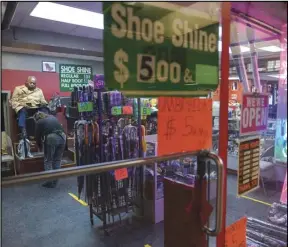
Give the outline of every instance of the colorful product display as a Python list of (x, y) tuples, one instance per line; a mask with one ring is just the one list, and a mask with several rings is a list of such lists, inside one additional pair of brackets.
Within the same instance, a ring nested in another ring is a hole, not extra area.
[[(145, 128), (141, 123), (141, 116), (140, 109), (143, 114), (143, 100), (137, 99), (136, 100), (126, 97), (118, 91), (105, 91), (104, 86), (104, 77), (99, 75), (94, 77), (94, 85), (80, 88), (75, 88), (71, 94), (72, 104), (78, 112), (77, 115), (78, 119), (74, 124), (74, 133), (76, 162), (77, 166), (137, 158), (143, 156), (143, 152), (146, 148), (145, 140), (142, 138), (145, 134)], [(123, 213), (131, 213), (134, 207), (139, 207), (138, 202), (142, 192), (141, 185), (141, 174), (143, 174), (143, 168), (134, 168), (126, 168), (93, 175), (79, 176), (77, 180), (78, 186), (78, 197), (80, 198), (83, 190), (85, 187), (85, 197), (90, 209), (90, 220), (93, 225), (93, 215), (97, 216), (103, 223), (103, 228), (106, 233), (108, 232), (108, 224), (123, 220)], [(145, 105), (146, 109), (150, 109), (150, 105)]]

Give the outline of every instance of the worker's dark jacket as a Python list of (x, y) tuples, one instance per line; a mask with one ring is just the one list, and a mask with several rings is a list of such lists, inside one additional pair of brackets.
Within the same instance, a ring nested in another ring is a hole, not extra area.
[[(66, 140), (66, 136), (64, 134), (63, 136), (64, 132), (63, 128), (57, 119), (53, 116), (49, 116), (46, 118), (38, 120), (36, 124), (35, 139), (38, 146), (40, 149), (42, 146), (42, 142), (43, 138), (45, 140), (48, 135), (53, 134), (59, 136), (58, 140), (56, 140), (54, 141), (58, 143), (52, 143), (50, 144), (56, 144), (54, 145), (61, 144), (65, 144)], [(58, 142), (63, 142), (61, 143)]]

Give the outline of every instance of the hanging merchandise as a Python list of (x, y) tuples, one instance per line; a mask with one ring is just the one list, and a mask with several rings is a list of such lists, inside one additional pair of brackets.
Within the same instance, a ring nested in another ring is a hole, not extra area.
[[(94, 87), (74, 89), (71, 95), (72, 101), (78, 110), (78, 120), (74, 123), (75, 150), (77, 166), (87, 165), (91, 164), (137, 158), (142, 155), (143, 146), (142, 133), (146, 133), (140, 122), (133, 117), (134, 107), (134, 100), (124, 97), (119, 91), (104, 91), (104, 78), (95, 75), (94, 82)], [(125, 168), (93, 175), (80, 176), (77, 178), (78, 190), (78, 197), (80, 198), (83, 190), (85, 189), (85, 198), (89, 207), (91, 224), (94, 224), (93, 215), (97, 216), (103, 223), (103, 228), (106, 234), (108, 231), (108, 223), (114, 223), (123, 219), (123, 213), (128, 214), (136, 205), (136, 201), (140, 198), (141, 188), (141, 168), (132, 167), (134, 168)]]

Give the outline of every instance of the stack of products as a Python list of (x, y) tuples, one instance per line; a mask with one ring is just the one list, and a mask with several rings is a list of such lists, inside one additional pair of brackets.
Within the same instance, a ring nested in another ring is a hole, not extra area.
[(282, 204), (274, 203), (269, 210), (268, 221), (269, 222), (265, 222), (254, 218), (248, 218), (247, 223), (247, 242), (248, 246), (259, 247), (287, 247), (287, 206)]

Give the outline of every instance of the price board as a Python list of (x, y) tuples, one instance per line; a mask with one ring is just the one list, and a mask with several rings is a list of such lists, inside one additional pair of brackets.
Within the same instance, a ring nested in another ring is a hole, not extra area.
[(92, 112), (93, 110), (93, 102), (82, 102), (78, 103), (78, 111), (79, 113), (86, 112)]
[(82, 65), (78, 65), (60, 64), (59, 67), (59, 71), (60, 91), (62, 92), (66, 92), (73, 91), (74, 86), (75, 87), (80, 87), (87, 86), (89, 81), (92, 80), (93, 74), (92, 67), (90, 66)]
[(106, 81), (106, 85), (109, 90), (118, 90), (127, 95), (136, 97), (171, 96), (193, 96), (206, 95), (217, 88), (219, 79), (219, 53), (218, 49), (219, 31), (219, 25), (218, 18), (214, 18), (190, 14), (184, 14), (183, 11), (177, 11), (178, 7), (176, 1), (174, 10), (167, 9), (166, 2), (160, 3), (156, 6), (148, 2), (136, 2), (132, 4), (121, 2), (103, 2), (104, 24), (105, 22), (104, 35), (104, 72)]
[(254, 137), (249, 139), (241, 140), (239, 144), (238, 177), (238, 195), (240, 196), (252, 191), (259, 187), (260, 172), (260, 137)]

